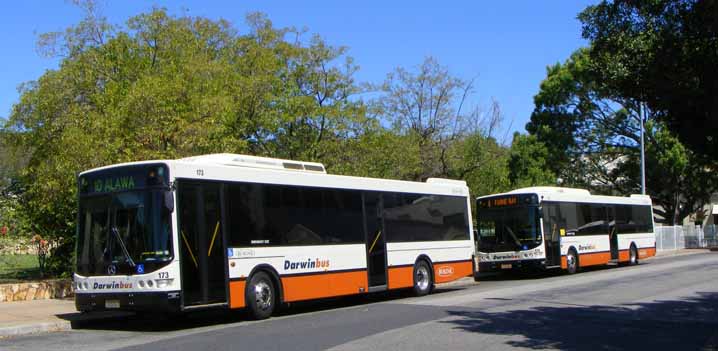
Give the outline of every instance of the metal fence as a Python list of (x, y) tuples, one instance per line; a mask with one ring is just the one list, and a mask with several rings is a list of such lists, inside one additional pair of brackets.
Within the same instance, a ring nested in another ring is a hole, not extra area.
[(718, 247), (718, 235), (716, 225), (709, 225), (704, 227), (698, 226), (687, 226), (655, 226), (656, 244), (657, 251), (672, 250), (677, 250), (687, 248), (699, 248)]

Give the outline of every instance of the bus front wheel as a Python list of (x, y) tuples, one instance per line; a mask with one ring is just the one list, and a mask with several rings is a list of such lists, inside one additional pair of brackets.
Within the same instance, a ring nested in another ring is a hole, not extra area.
[(634, 265), (638, 264), (638, 255), (636, 247), (633, 245), (632, 244), (629, 250), (629, 265)]
[(245, 296), (247, 307), (252, 318), (259, 320), (268, 318), (273, 313), (276, 303), (276, 291), (273, 282), (267, 273), (263, 272), (258, 272), (252, 276), (247, 286)]
[(422, 296), (426, 295), (432, 291), (433, 285), (433, 280), (430, 267), (426, 261), (420, 260), (415, 264), (413, 274), (413, 286), (414, 292), (416, 296)]
[(571, 249), (570, 249), (566, 257), (567, 259), (567, 270), (568, 274), (575, 274), (578, 270), (579, 267), (578, 256), (573, 248)]

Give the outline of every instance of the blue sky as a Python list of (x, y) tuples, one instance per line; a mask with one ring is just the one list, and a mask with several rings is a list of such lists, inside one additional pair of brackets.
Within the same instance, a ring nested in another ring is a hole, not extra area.
[[(102, 11), (113, 24), (123, 23), (131, 16), (149, 10), (154, 6), (167, 8), (171, 13), (227, 19), (241, 30), (245, 28), (243, 21), (246, 13), (257, 11), (266, 13), (276, 26), (307, 27), (311, 33), (320, 34), (329, 44), (347, 46), (350, 54), (361, 68), (356, 77), (358, 81), (380, 83), (390, 71), (399, 66), (411, 68), (421, 63), (426, 56), (434, 56), (456, 76), (466, 79), (477, 77), (472, 105), (487, 105), (492, 97), (499, 101), (505, 116), (502, 134), (523, 130), (533, 108), (533, 98), (546, 72), (546, 66), (566, 59), (576, 48), (587, 44), (581, 37), (581, 28), (576, 16), (584, 7), (597, 1), (517, 1), (513, 2), (491, 1), (440, 2), (408, 1), (380, 1), (368, 0), (357, 2), (329, 1), (205, 1), (100, 1)], [(18, 98), (17, 87), (24, 82), (37, 79), (47, 70), (58, 68), (58, 60), (41, 57), (34, 48), (39, 33), (63, 30), (81, 19), (83, 13), (67, 0), (26, 0), (5, 3), (0, 18), (3, 53), (0, 57), (0, 117), (7, 117)]]

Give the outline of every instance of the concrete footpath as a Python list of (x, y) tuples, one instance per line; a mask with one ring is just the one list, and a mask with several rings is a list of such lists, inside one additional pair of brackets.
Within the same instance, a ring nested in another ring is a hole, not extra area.
[(73, 323), (87, 322), (95, 320), (120, 317), (130, 315), (130, 313), (124, 312), (108, 312), (89, 314), (82, 314), (76, 311), (73, 299), (49, 299), (47, 300), (38, 300), (0, 303), (0, 338), (4, 338), (21, 335), (59, 331), (64, 331), (71, 330)]
[[(120, 318), (131, 314), (124, 312), (112, 312), (81, 314), (75, 310), (74, 299), (52, 299), (50, 300), (41, 300), (0, 303), (0, 338), (5, 338), (30, 334), (72, 330), (73, 323), (81, 323), (110, 318)], [(654, 259), (707, 252), (705, 249), (685, 249), (683, 250), (659, 252)], [(448, 283), (448, 286), (467, 283), (463, 281)], [(473, 282), (473, 278), (467, 278), (467, 281)]]

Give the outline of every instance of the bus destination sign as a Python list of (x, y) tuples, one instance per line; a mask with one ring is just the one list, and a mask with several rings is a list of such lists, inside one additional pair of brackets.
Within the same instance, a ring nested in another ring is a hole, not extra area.
[(130, 176), (122, 176), (120, 177), (111, 177), (102, 179), (98, 179), (94, 180), (94, 192), (112, 192), (128, 190), (133, 190), (135, 187), (135, 182), (134, 177)]
[(538, 197), (534, 194), (520, 194), (516, 195), (500, 196), (479, 200), (478, 203), (479, 207), (484, 208), (506, 207), (522, 205), (534, 205), (538, 204)]
[(508, 196), (506, 197), (500, 197), (487, 199), (481, 201), (481, 207), (499, 207), (514, 206), (518, 204), (518, 196)]
[(109, 193), (127, 191), (146, 188), (145, 187), (168, 184), (168, 173), (165, 165), (150, 165), (130, 166), (111, 168), (89, 173), (81, 176), (79, 180), (79, 188), (81, 194), (90, 194)]

